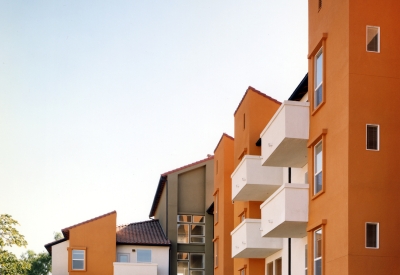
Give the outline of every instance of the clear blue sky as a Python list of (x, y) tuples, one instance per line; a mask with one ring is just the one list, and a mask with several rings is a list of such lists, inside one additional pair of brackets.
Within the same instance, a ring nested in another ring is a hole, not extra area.
[(41, 252), (44, 244), (52, 241), (53, 232), (114, 210), (118, 213), (118, 225), (147, 219), (161, 173), (204, 158), (213, 152), (222, 133), (233, 135), (233, 113), (249, 85), (281, 101), (287, 99), (307, 72), (307, 0), (195, 1), (164, 1), (146, 0), (124, 1), (83, 1), (79, 0), (37, 1), (0, 1), (0, 213), (8, 213), (20, 222), (19, 231), (24, 234), (29, 244), (27, 248)]

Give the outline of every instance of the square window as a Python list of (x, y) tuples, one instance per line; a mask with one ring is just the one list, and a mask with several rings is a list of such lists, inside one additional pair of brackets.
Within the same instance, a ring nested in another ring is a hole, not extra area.
[(205, 268), (204, 259), (204, 254), (196, 253), (191, 253), (190, 256), (190, 269), (203, 269)]
[(377, 223), (366, 223), (366, 248), (379, 248), (379, 224)]
[(127, 253), (118, 253), (117, 256), (117, 262), (130, 262), (130, 255)]
[(322, 102), (323, 100), (323, 53), (322, 48), (317, 54), (315, 57), (315, 64), (314, 85), (314, 108), (318, 107)]
[(72, 252), (72, 270), (85, 270), (85, 250), (81, 250), (73, 249)]
[(367, 39), (366, 43), (367, 45), (367, 52), (375, 52), (379, 53), (380, 51), (380, 28), (375, 26), (367, 26), (367, 35), (366, 33)]
[(323, 163), (322, 154), (322, 141), (320, 141), (314, 148), (314, 194), (315, 194), (319, 193), (322, 189), (323, 182), (322, 181), (322, 177), (323, 173), (322, 168)]
[(367, 124), (367, 130), (366, 128), (367, 133), (366, 144), (366, 149), (369, 150), (379, 150), (379, 125), (375, 125)]
[(178, 215), (177, 234), (177, 239), (178, 243), (205, 243), (205, 216), (196, 215), (190, 216), (192, 215)]
[(314, 275), (321, 275), (322, 273), (322, 229), (317, 229), (319, 230), (314, 231)]
[(151, 263), (151, 250), (139, 249), (137, 251), (137, 262), (140, 263)]

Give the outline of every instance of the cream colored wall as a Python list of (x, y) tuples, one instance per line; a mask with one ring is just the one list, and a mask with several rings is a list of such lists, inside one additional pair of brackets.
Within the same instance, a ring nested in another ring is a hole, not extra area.
[(68, 252), (67, 247), (69, 246), (69, 242), (68, 240), (61, 243), (52, 246), (52, 274), (59, 275), (68, 275)]
[[(157, 269), (157, 275), (168, 275), (169, 267), (169, 247), (167, 246), (147, 246), (127, 245), (117, 245), (116, 249), (117, 253), (128, 253), (130, 256), (130, 262), (133, 263), (137, 263), (137, 253), (137, 249), (144, 249), (151, 250), (152, 263), (154, 263), (158, 264)], [(136, 250), (135, 252), (132, 252), (132, 249)]]
[[(305, 246), (307, 243), (307, 237), (302, 238), (291, 238), (291, 275), (305, 275)], [(274, 274), (267, 274), (267, 264), (271, 262), (276, 262), (274, 261), (282, 257), (282, 275), (288, 275), (288, 240), (286, 237), (283, 241), (283, 249), (270, 256), (265, 259), (265, 275), (275, 275), (275, 264), (274, 266)]]
[(147, 275), (158, 275), (157, 268), (157, 264), (153, 263), (140, 263), (136, 264), (128, 263), (123, 263), (115, 262), (113, 263), (114, 269), (114, 275), (130, 275), (134, 274)]

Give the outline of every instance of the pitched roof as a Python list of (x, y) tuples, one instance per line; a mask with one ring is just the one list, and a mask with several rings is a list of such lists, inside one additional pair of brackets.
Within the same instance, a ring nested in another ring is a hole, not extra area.
[(261, 92), (250, 86), (249, 86), (241, 100), (239, 104), (234, 113), (234, 115), (236, 114), (241, 105), (244, 100), (244, 99), (248, 93), (250, 91), (254, 92), (266, 98), (270, 99), (270, 100), (279, 104), (281, 104), (281, 102)]
[(181, 167), (161, 174), (157, 189), (154, 197), (152, 206), (149, 215), (149, 217), (153, 217), (155, 213), (157, 207), (163, 190), (166, 182), (167, 182), (167, 179), (168, 175), (179, 171), (199, 164), (214, 159), (214, 155), (208, 155), (208, 157), (206, 158)]
[(307, 73), (298, 85), (294, 91), (289, 98), (289, 100), (298, 101), (300, 101), (304, 95), (308, 92), (308, 73)]
[(214, 154), (215, 153), (223, 138), (226, 137), (232, 140), (234, 140), (234, 138), (229, 135), (225, 133), (223, 133), (217, 145), (214, 150)]
[(126, 225), (117, 226), (116, 232), (116, 236), (117, 244), (124, 244), (147, 245), (155, 245), (168, 246), (172, 244), (166, 237), (158, 220), (150, 220), (141, 222), (133, 223)]

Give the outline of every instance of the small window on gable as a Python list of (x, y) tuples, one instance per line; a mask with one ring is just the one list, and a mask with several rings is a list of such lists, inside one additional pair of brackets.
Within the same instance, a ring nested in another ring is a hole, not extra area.
[(369, 150), (379, 150), (379, 125), (375, 125), (367, 124), (367, 130), (366, 128), (367, 133), (366, 140), (366, 149)]
[(379, 53), (380, 51), (380, 28), (375, 26), (367, 26), (367, 39), (366, 43), (368, 53), (369, 52), (375, 52)]
[(379, 224), (377, 223), (366, 223), (366, 248), (379, 248)]

